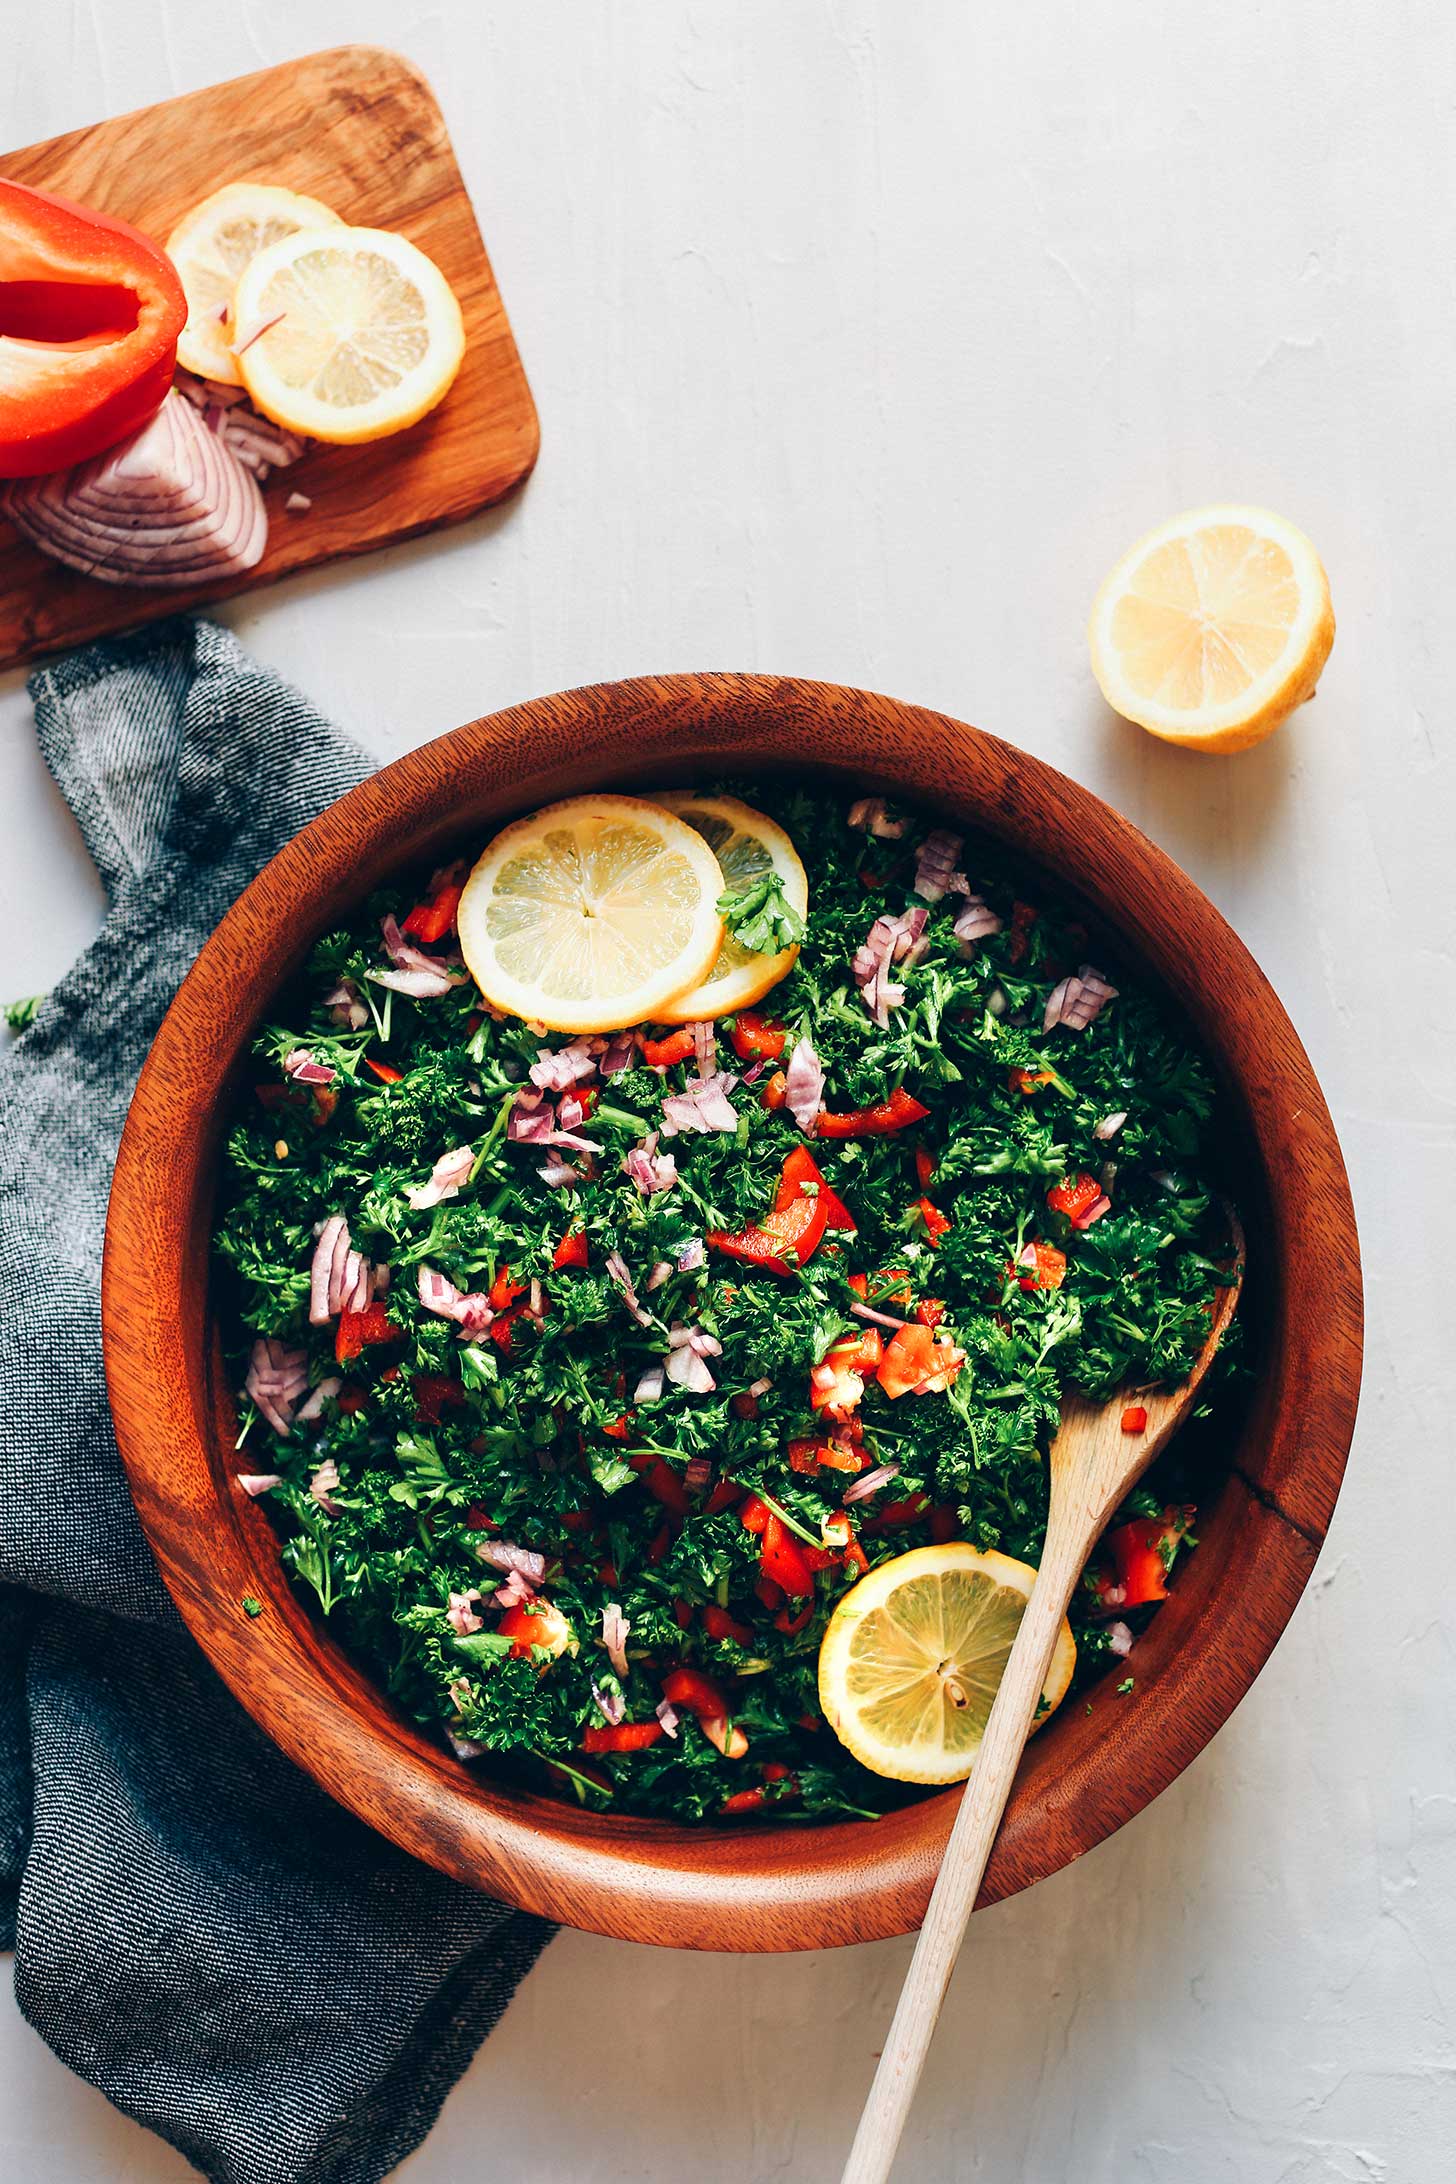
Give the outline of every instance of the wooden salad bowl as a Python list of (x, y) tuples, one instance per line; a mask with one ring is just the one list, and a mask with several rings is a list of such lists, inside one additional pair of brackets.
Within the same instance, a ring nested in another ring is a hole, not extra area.
[(396, 869), (478, 848), (506, 818), (589, 787), (664, 784), (707, 772), (809, 771), (922, 800), (941, 818), (1003, 844), (1080, 902), (1087, 923), (1177, 999), (1221, 1079), (1226, 1119), (1218, 1157), (1248, 1234), (1248, 1269), (1241, 1315), (1249, 1371), (1201, 1430), (1197, 1551), (1180, 1563), (1170, 1597), (1137, 1645), (1135, 1691), (1118, 1696), (1121, 1663), (1030, 1744), (982, 1890), (986, 1902), (1022, 1889), (1094, 1846), (1156, 1797), (1206, 1744), (1253, 1682), (1308, 1581), (1335, 1504), (1355, 1419), (1363, 1336), (1357, 1232), (1340, 1150), (1323, 1096), (1290, 1020), (1246, 948), (1189, 878), (1122, 816), (1041, 761), (948, 717), (851, 688), (763, 676), (711, 674), (640, 679), (543, 698), (473, 722), (395, 761), (337, 802), (279, 853), (225, 916), (178, 992), (142, 1071), (115, 1166), (103, 1286), (105, 1354), (116, 1431), (143, 1522), (181, 1613), (222, 1678), (282, 1749), (345, 1806), (416, 1857), (509, 1902), (571, 1925), (652, 1944), (751, 1951), (815, 1948), (903, 1934), (921, 1921), (960, 1792), (936, 1793), (875, 1822), (685, 1824), (592, 1812), (491, 1780), (487, 1762), (467, 1768), (395, 1710), (287, 1583), (266, 1512), (234, 1485), (235, 1414), (211, 1302), (209, 1238), (220, 1144), (254, 1031), (315, 940)]

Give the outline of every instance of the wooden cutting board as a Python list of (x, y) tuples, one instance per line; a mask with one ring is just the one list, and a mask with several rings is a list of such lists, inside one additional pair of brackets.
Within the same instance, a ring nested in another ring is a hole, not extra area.
[[(271, 534), (261, 563), (242, 577), (182, 592), (102, 585), (41, 555), (0, 518), (0, 668), (267, 583), (298, 569), (378, 547), (469, 516), (506, 495), (527, 476), (537, 456), (539, 431), (533, 400), (439, 107), (425, 79), (402, 57), (380, 48), (350, 44), (148, 107), (0, 157), (6, 177), (55, 191), (126, 219), (162, 241), (184, 209), (228, 180), (248, 179), (280, 183), (328, 203), (350, 224), (397, 228), (435, 260), (454, 288), (463, 310), (468, 347), (460, 374), (437, 411), (394, 438), (350, 448), (315, 445), (294, 469), (276, 474), (265, 488)], [(282, 505), (293, 489), (311, 497), (309, 511), (289, 514)]]

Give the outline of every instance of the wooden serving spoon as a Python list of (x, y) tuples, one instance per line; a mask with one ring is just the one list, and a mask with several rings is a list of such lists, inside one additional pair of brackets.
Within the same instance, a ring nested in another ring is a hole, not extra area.
[(1135, 1399), (1147, 1410), (1146, 1428), (1136, 1436), (1123, 1432), (1120, 1418), (1132, 1397), (1126, 1393), (1099, 1407), (1076, 1395), (1067, 1397), (1049, 1454), (1050, 1504), (1045, 1544), (1034, 1584), (977, 1752), (889, 2033), (843, 2176), (842, 2184), (884, 2184), (889, 2177), (954, 1966), (1031, 1727), (1063, 1617), (1092, 1549), (1115, 1510), (1182, 1423), (1237, 1306), (1244, 1258), (1243, 1230), (1230, 1210), (1233, 1255), (1228, 1285), (1216, 1293), (1210, 1333), (1188, 1379), (1174, 1390), (1139, 1393)]

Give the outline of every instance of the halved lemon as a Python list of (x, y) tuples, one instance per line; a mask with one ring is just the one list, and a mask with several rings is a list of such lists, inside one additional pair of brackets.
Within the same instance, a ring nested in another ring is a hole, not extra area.
[[(785, 900), (800, 917), (808, 915), (807, 875), (790, 836), (776, 822), (733, 797), (700, 795), (691, 791), (668, 791), (652, 799), (696, 829), (713, 851), (723, 877), (723, 889), (739, 893), (772, 870), (779, 875)], [(666, 1003), (657, 1013), (663, 1022), (685, 1022), (711, 1018), (752, 1005), (790, 973), (799, 951), (797, 943), (772, 956), (751, 952), (725, 930), (720, 949), (705, 981)]]
[[(980, 1551), (964, 1541), (917, 1548), (874, 1568), (840, 1601), (825, 1632), (818, 1661), (820, 1707), (838, 1738), (864, 1766), (890, 1779), (934, 1785), (962, 1780), (969, 1776), (1037, 1571), (997, 1551)], [(1066, 1694), (1077, 1661), (1074, 1638), (1064, 1618), (1043, 1692), (1045, 1719)]]
[(506, 828), (486, 848), (465, 884), (457, 919), (462, 954), (484, 997), (495, 1006), (554, 1029), (576, 1033), (608, 1031), (658, 1017), (669, 997), (701, 980), (717, 956), (724, 930), (715, 904), (723, 886), (717, 860), (699, 833), (656, 803), (627, 795), (587, 795), (549, 806)]
[(232, 351), (234, 294), (243, 270), (260, 251), (297, 232), (341, 225), (340, 216), (324, 203), (284, 187), (254, 182), (228, 183), (191, 208), (174, 227), (164, 246), (180, 276), (189, 308), (188, 322), (178, 343), (177, 357), (184, 369), (221, 383), (242, 385), (242, 377)]
[(233, 303), (239, 369), (254, 405), (282, 427), (328, 442), (352, 444), (380, 438), (413, 425), (443, 398), (459, 370), (466, 344), (460, 306), (448, 282), (433, 261), (401, 235), (377, 229), (338, 227), (287, 235), (253, 257), (239, 280)]
[(1189, 512), (1172, 519), (1133, 546), (1108, 576), (1093, 607), (1088, 630), (1093, 673), (1112, 708), (1163, 739), (1206, 751), (1229, 752), (1260, 742), (1313, 694), (1333, 643), (1335, 627), (1327, 575), (1309, 538), (1278, 515), (1254, 506), (1226, 505)]

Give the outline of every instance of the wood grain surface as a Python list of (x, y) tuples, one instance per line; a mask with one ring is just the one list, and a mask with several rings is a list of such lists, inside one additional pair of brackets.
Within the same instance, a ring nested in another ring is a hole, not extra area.
[[(102, 1294), (108, 1378), (118, 1437), (144, 1524), (184, 1617), (226, 1681), (285, 1751), (347, 1806), (412, 1853), (499, 1896), (568, 1923), (629, 1939), (699, 1948), (781, 1950), (849, 1943), (908, 1931), (922, 1918), (959, 1796), (937, 1795), (876, 1822), (738, 1829), (602, 1816), (504, 1786), (460, 1765), (396, 1713), (311, 1616), (284, 1580), (267, 1516), (232, 1480), (233, 1411), (209, 1306), (208, 1241), (215, 1161), (236, 1073), (271, 998), (314, 941), (394, 868), (474, 849), (503, 818), (590, 785), (660, 783), (714, 768), (800, 770), (893, 789), (1020, 852), (1081, 905), (1091, 930), (1180, 1002), (1224, 1082), (1224, 1175), (1249, 1237), (1242, 1314), (1252, 1371), (1245, 1400), (1219, 1412), (1198, 1547), (1139, 1647), (1136, 1699), (1110, 1703), (1116, 1668), (1083, 1706), (1063, 1710), (1027, 1754), (983, 1885), (983, 1902), (1027, 1886), (1102, 1840), (1166, 1787), (1225, 1720), (1262, 1666), (1311, 1574), (1343, 1475), (1358, 1395), (1362, 1322), (1358, 1243), (1341, 1153), (1309, 1061), (1276, 996), (1233, 931), (1181, 870), (1113, 809), (1040, 761), (942, 715), (841, 686), (749, 674), (645, 678), (547, 697), (472, 723), (396, 761), (333, 806), (279, 853), (223, 920), (176, 997), (141, 1076), (116, 1164)], [(265, 1603), (256, 1622), (239, 1605), (249, 1592)]]
[[(400, 435), (354, 447), (313, 446), (297, 468), (276, 475), (265, 489), (271, 532), (261, 563), (242, 576), (182, 592), (100, 584), (43, 556), (0, 517), (0, 667), (273, 582), (294, 570), (364, 552), (470, 516), (511, 492), (531, 472), (540, 440), (534, 403), (442, 116), (427, 81), (408, 61), (382, 48), (350, 44), (133, 112), (0, 157), (6, 177), (55, 191), (126, 219), (162, 242), (183, 211), (226, 181), (248, 179), (285, 185), (327, 202), (350, 224), (398, 229), (437, 263), (460, 299), (467, 335), (466, 359), (450, 392), (433, 413)], [(311, 497), (309, 511), (286, 513), (283, 503), (295, 488)]]

